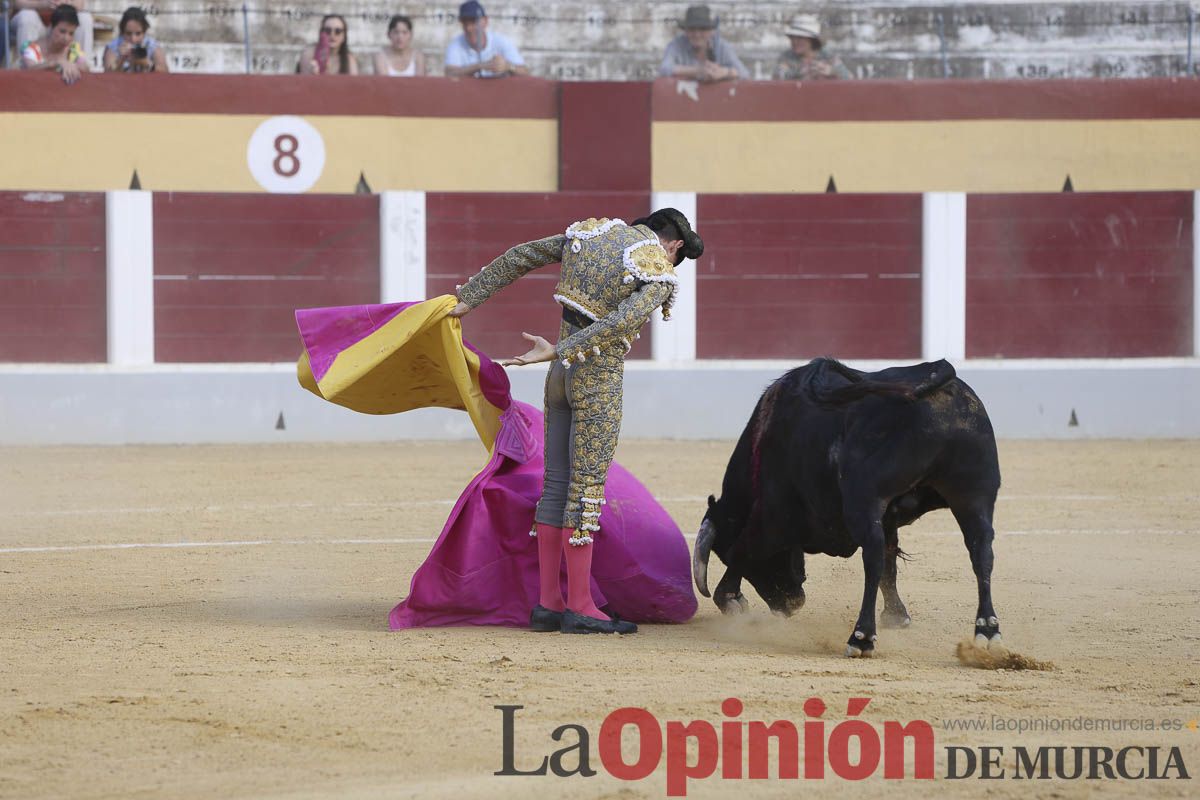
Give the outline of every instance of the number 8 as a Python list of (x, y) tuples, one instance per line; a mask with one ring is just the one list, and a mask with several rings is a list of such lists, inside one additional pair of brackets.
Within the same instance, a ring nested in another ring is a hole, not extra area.
[[(273, 162), (274, 172), (283, 177), (293, 177), (299, 172), (301, 164), (297, 154), (299, 144), (297, 138), (290, 134), (281, 134), (275, 138), (274, 144), (277, 155)], [(282, 166), (283, 159), (287, 159), (291, 161), (290, 169), (285, 170)], [(283, 144), (290, 142), (290, 148), (284, 149)]]

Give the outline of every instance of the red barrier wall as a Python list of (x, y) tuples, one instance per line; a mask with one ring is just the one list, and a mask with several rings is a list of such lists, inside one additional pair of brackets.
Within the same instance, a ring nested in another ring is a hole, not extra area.
[(1189, 192), (1028, 195), (971, 195), (967, 202), (967, 357), (1139, 357), (1192, 355), (1192, 235), (1193, 195)]
[(382, 81), (373, 76), (315, 75), (232, 75), (175, 73), (163, 80), (128, 82), (122, 74), (93, 74), (64, 93), (58, 76), (0, 70), (0, 112), (62, 112), (119, 113), (282, 115), (316, 116), (337, 115), (535, 119), (554, 119), (558, 113), (558, 83), (535, 78), (512, 81), (490, 81), (421, 77), (403, 81)]
[(297, 358), (301, 349), (294, 321), (294, 308), (379, 302), (379, 202), (376, 196), (334, 195), (239, 195), (155, 193), (154, 213), (156, 361), (165, 362), (233, 362), (288, 361)]
[(560, 155), (559, 190), (566, 191), (651, 191), (651, 84), (632, 82), (567, 82), (561, 84), (559, 141)]
[[(512, 245), (561, 233), (572, 222), (590, 217), (618, 217), (629, 222), (649, 211), (649, 193), (562, 192), (527, 194), (429, 193), (426, 199), (427, 229), (427, 296), (454, 294), (456, 285), (464, 282)], [(487, 355), (498, 358), (525, 352), (522, 330), (556, 340), (562, 311), (552, 298), (559, 275), (558, 264), (536, 270), (512, 284), (463, 321), (464, 336)], [(650, 352), (648, 324), (628, 357), (648, 359)]]
[(657, 121), (712, 121), (735, 122), (776, 121), (984, 120), (1091, 119), (1195, 119), (1200, 104), (1200, 82), (1172, 78), (1130, 79), (1009, 80), (873, 80), (833, 82), (825, 81), (760, 81), (738, 82), (733, 92), (723, 83), (699, 85), (697, 97), (679, 91), (675, 80), (657, 80), (653, 85), (653, 118)]
[(841, 358), (879, 358), (912, 359), (920, 355), (921, 315), (921, 199), (919, 195), (700, 195), (697, 201), (698, 229), (706, 243), (705, 255), (697, 262), (697, 358), (775, 358), (799, 360), (826, 354)]
[[(970, 358), (1192, 356), (1192, 193), (973, 195), (968, 198), (967, 353)], [(920, 197), (912, 195), (829, 195), (701, 195), (698, 199), (699, 228), (708, 246), (698, 265), (699, 358), (779, 358), (797, 361), (825, 353), (847, 358), (913, 360), (920, 356)], [(370, 196), (270, 196), (157, 193), (154, 198), (156, 356), (162, 362), (289, 361), (299, 353), (292, 313), (298, 307), (378, 302), (379, 293), (378, 198)], [(99, 194), (0, 194), (0, 362), (104, 362), (106, 354), (104, 197)], [(428, 295), (444, 295), (512, 244), (557, 232), (576, 219), (607, 214), (631, 220), (649, 209), (647, 192), (565, 192), (544, 194), (431, 194), (427, 196)], [(521, 329), (555, 335), (560, 315), (550, 298), (559, 272), (553, 266), (525, 277), (464, 323), (468, 338), (491, 355), (517, 353)], [(645, 359), (650, 353), (648, 330), (631, 355)]]
[(0, 362), (104, 362), (107, 358), (106, 331), (106, 306), (105, 197), (99, 193), (34, 193), (0, 192)]

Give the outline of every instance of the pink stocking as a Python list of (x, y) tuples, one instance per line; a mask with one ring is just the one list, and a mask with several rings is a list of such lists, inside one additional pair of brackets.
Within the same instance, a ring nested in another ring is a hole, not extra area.
[(561, 586), (561, 567), (564, 538), (562, 528), (536, 523), (537, 534), (540, 584), (540, 605), (552, 611), (562, 611), (565, 607)]
[(591, 592), (591, 569), (593, 543), (576, 546), (569, 544), (567, 540), (573, 532), (569, 529), (563, 529), (563, 545), (566, 557), (568, 580), (567, 607), (579, 614), (602, 620), (610, 619), (595, 605)]

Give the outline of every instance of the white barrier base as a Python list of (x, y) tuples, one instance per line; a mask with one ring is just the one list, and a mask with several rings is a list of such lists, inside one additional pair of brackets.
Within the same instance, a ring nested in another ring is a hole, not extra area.
[[(0, 365), (0, 445), (249, 443), (474, 438), (473, 429), (465, 413), (434, 409), (383, 417), (358, 414), (317, 399), (298, 385), (293, 364), (252, 364), (244, 365), (157, 365), (132, 369), (102, 365)], [(1126, 360), (966, 361), (956, 365), (959, 373), (983, 399), (999, 437), (1053, 439), (1102, 438), (1200, 438), (1200, 359), (1132, 359)], [(634, 361), (627, 366), (623, 435), (636, 438), (731, 439), (738, 437), (761, 391), (776, 377), (802, 362), (701, 361), (665, 365)], [(541, 406), (544, 367), (509, 369), (516, 398)], [(865, 370), (889, 365), (879, 362), (848, 362)]]

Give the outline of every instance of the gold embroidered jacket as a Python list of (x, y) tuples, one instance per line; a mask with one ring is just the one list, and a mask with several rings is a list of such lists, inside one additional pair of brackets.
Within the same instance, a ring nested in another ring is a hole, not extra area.
[(458, 289), (459, 299), (473, 308), (504, 287), (535, 268), (560, 261), (562, 265), (561, 276), (553, 299), (590, 319), (594, 323), (560, 340), (556, 348), (559, 359), (581, 361), (590, 355), (618, 350), (623, 356), (635, 335), (655, 308), (662, 307), (664, 320), (669, 318), (678, 284), (674, 269), (656, 234), (644, 225), (630, 226), (618, 219), (593, 218), (570, 225), (565, 233), (513, 246)]

